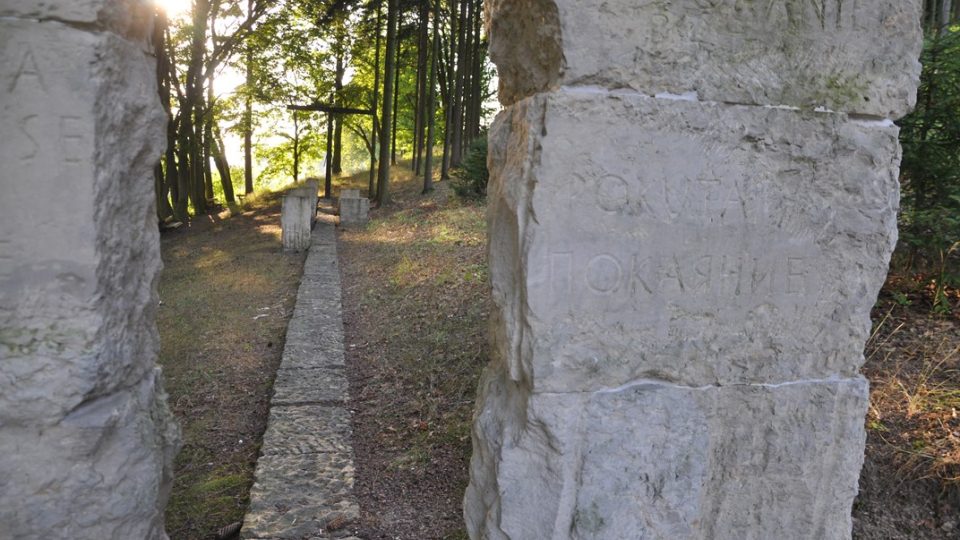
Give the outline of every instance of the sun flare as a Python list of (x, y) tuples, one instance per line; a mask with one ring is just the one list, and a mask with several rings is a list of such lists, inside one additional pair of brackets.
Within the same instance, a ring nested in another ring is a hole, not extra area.
[(165, 11), (168, 16), (172, 18), (181, 16), (189, 12), (191, 8), (191, 0), (154, 0), (155, 4)]

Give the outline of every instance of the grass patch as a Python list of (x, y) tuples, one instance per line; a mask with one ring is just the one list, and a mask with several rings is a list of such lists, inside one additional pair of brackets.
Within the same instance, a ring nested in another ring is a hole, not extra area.
[(267, 415), (270, 391), (282, 351), (286, 325), (293, 308), (304, 255), (282, 253), (280, 245), (279, 200), (276, 194), (266, 193), (244, 199), (243, 208), (195, 218), (191, 223), (161, 235), (161, 249), (165, 266), (159, 285), (161, 303), (158, 318), (161, 341), (160, 363), (163, 367), (170, 404), (183, 429), (184, 447), (176, 459), (175, 482), (166, 517), (167, 531), (173, 540), (214, 539), (217, 529), (243, 519)]
[[(476, 386), (481, 369), (487, 363), (486, 321), (490, 310), (487, 285), (485, 208), (482, 203), (463, 201), (453, 195), (447, 182), (438, 183), (433, 193), (422, 195), (422, 182), (412, 177), (405, 163), (394, 168), (391, 205), (372, 212), (370, 224), (365, 229), (340, 231), (344, 294), (345, 326), (354, 409), (354, 439), (358, 462), (357, 490), (364, 514), (361, 533), (370, 538), (464, 538), (460, 501), (467, 482), (471, 423)], [(344, 180), (344, 186), (366, 187), (365, 173)]]

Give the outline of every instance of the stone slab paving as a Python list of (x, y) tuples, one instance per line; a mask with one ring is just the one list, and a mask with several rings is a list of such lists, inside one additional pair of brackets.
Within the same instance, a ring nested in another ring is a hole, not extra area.
[(285, 348), (275, 382), (270, 414), (256, 471), (256, 480), (251, 492), (251, 503), (242, 528), (241, 538), (251, 540), (351, 539), (351, 525), (359, 517), (359, 507), (353, 495), (354, 467), (350, 427), (350, 414), (346, 406), (348, 399), (348, 384), (344, 369), (344, 355), (341, 292), (334, 226), (330, 223), (320, 221), (314, 229), (294, 312), (288, 327)]

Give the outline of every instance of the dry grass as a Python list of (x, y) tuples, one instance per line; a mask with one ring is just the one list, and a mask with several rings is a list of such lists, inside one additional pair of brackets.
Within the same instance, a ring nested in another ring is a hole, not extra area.
[[(486, 231), (483, 205), (460, 202), (451, 195), (445, 182), (429, 195), (420, 195), (420, 185), (403, 165), (395, 169), (392, 205), (372, 213), (373, 220), (366, 229), (340, 233), (346, 326), (354, 415), (354, 439), (358, 462), (357, 491), (362, 503), (364, 537), (395, 539), (463, 538), (460, 500), (467, 481), (467, 466), (470, 450), (470, 427), (476, 383), (487, 356), (485, 331), (488, 309), (485, 255)], [(367, 184), (365, 175), (346, 181), (361, 189)]]
[(960, 487), (960, 331), (954, 318), (931, 314), (907, 304), (903, 296), (894, 295), (877, 307), (881, 316), (867, 350), (867, 372), (873, 384), (868, 425), (878, 438), (900, 455), (901, 473), (905, 478), (932, 479)]
[(212, 539), (220, 527), (242, 520), (265, 425), (271, 387), (280, 358), (287, 321), (292, 310), (303, 262), (303, 255), (284, 255), (280, 248), (279, 201), (275, 196), (267, 195), (246, 203), (246, 210), (229, 218), (229, 211), (216, 216), (197, 217), (192, 224), (163, 234), (161, 246), (165, 267), (159, 284), (161, 303), (158, 322), (161, 338), (160, 362), (163, 367), (171, 406), (183, 429), (184, 446), (176, 460), (175, 483), (167, 513), (167, 530), (173, 540)]
[(860, 531), (857, 538), (945, 538), (958, 533), (957, 512), (960, 508), (960, 341), (960, 327), (955, 316), (932, 313), (932, 292), (922, 287), (905, 286), (904, 278), (893, 276), (888, 282), (874, 311), (875, 329), (867, 347), (864, 372), (871, 382), (871, 402), (867, 420), (868, 437), (866, 463), (861, 482), (861, 493), (855, 513)]

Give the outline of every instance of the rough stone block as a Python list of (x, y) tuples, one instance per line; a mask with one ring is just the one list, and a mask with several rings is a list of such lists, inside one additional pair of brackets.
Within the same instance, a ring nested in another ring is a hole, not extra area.
[(0, 17), (10, 17), (39, 20), (45, 20), (92, 25), (110, 30), (131, 39), (142, 40), (148, 36), (153, 26), (153, 13), (156, 8), (155, 2), (151, 0), (73, 0), (65, 1), (43, 0), (0, 0)]
[(471, 537), (493, 540), (547, 538), (598, 539), (653, 538), (657, 539), (812, 538), (835, 539), (850, 537), (850, 508), (856, 494), (865, 436), (863, 421), (868, 401), (867, 382), (860, 377), (783, 384), (691, 387), (641, 381), (626, 387), (600, 393), (530, 394), (494, 368), (481, 383), (470, 488), (467, 493), (466, 518)]
[(17, 539), (78, 538), (123, 538), (166, 539), (163, 529), (164, 515), (161, 501), (166, 501), (172, 481), (173, 460), (179, 440), (179, 432), (166, 404), (166, 398), (157, 374), (153, 371), (135, 387), (93, 401), (73, 411), (57, 425), (42, 429), (0, 423), (3, 431), (0, 441), (0, 521), (4, 528), (1, 537)]
[(316, 219), (316, 197), (308, 194), (303, 187), (283, 194), (281, 212), (282, 244), (285, 251), (303, 251), (310, 248), (312, 229)]
[(544, 392), (595, 391), (649, 378), (692, 385), (762, 383), (856, 375), (862, 362), (862, 348), (870, 329), (869, 313), (885, 275), (896, 237), (898, 133), (893, 123), (853, 121), (843, 115), (660, 100), (638, 95), (569, 90), (528, 99), (501, 113), (490, 133), (491, 184), (489, 190), (491, 280), (498, 314), (495, 340), (513, 378)]
[(153, 222), (152, 169), (155, 157), (161, 154), (163, 116), (155, 95), (155, 78), (147, 58), (135, 45), (114, 36), (74, 30), (62, 24), (4, 20), (0, 24), (0, 118), (10, 128), (0, 148), (5, 191), (0, 203), (0, 349), (7, 377), (0, 378), (0, 421), (57, 421), (80, 403), (136, 383), (151, 371), (157, 345), (155, 325), (155, 283), (160, 267), (158, 234)]
[[(131, 538), (164, 539), (163, 512), (179, 437), (154, 367), (158, 346), (156, 327), (156, 280), (161, 266), (154, 204), (152, 170), (163, 149), (164, 116), (158, 100), (153, 60), (144, 53), (145, 44), (102, 31), (121, 15), (133, 26), (151, 27), (149, 14), (142, 18), (125, 2), (11, 2), (0, 5), (0, 123), (7, 127), (0, 148), (3, 194), (0, 198), (0, 490), (0, 534), (16, 538)], [(81, 29), (51, 19), (80, 23)]]
[(300, 340), (292, 340), (288, 334), (287, 342), (285, 346), (280, 370), (331, 367), (345, 367), (345, 353), (343, 345), (336, 337), (328, 334), (323, 334), (320, 339), (308, 341)]
[(369, 220), (369, 200), (365, 198), (341, 198), (339, 203), (340, 211), (340, 224), (346, 226), (365, 225)]
[(682, 94), (695, 93), (705, 100), (730, 103), (795, 106), (804, 108), (825, 107), (832, 110), (893, 118), (901, 117), (913, 106), (920, 67), (917, 60), (922, 42), (920, 0), (643, 0), (492, 0), (486, 3), (491, 57), (498, 67), (501, 101), (509, 105), (531, 94), (564, 86), (594, 85), (613, 89), (626, 88), (651, 95), (663, 93)]

